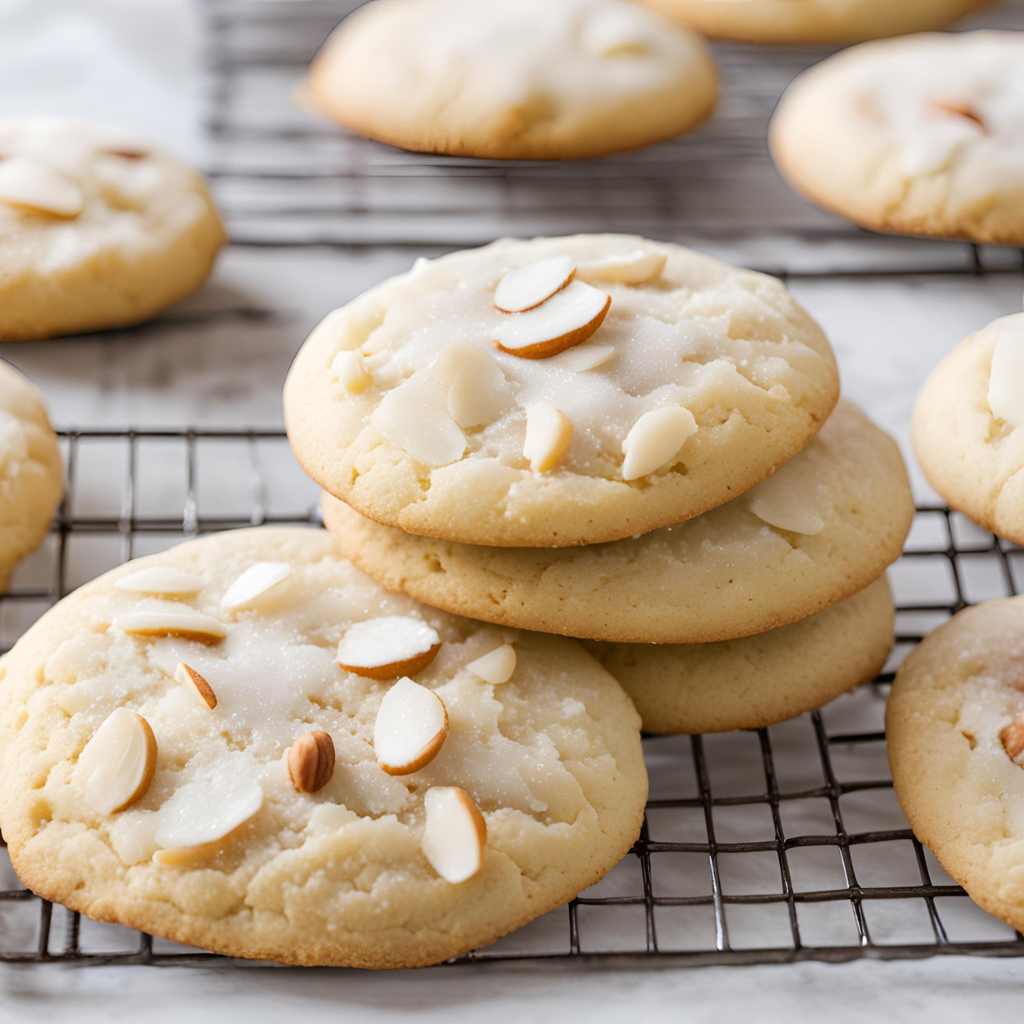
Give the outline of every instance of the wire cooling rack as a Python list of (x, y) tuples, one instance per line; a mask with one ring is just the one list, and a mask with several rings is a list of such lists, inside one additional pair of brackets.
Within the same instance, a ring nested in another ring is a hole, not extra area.
[[(896, 666), (916, 642), (967, 604), (1024, 591), (1024, 555), (942, 507), (920, 507), (903, 557), (890, 571), (897, 602), (897, 645), (883, 675), (815, 713), (756, 732), (644, 739), (651, 789), (643, 831), (630, 857), (572, 903), (456, 963), (695, 965), (914, 958), (938, 955), (1024, 956), (1023, 937), (976, 907), (914, 838), (895, 800), (885, 757), (883, 706)], [(480, 162), (403, 153), (343, 134), (293, 102), (305, 66), (332, 26), (356, 4), (346, 0), (206, 0), (210, 155), (208, 169), (237, 254), (258, 254), (272, 273), (321, 250), (360, 253), (401, 247), (418, 255), (488, 241), (497, 235), (609, 230), (644, 232), (709, 248), (717, 255), (788, 278), (842, 279), (864, 275), (1021, 275), (1024, 255), (1016, 250), (881, 237), (864, 233), (797, 199), (773, 173), (763, 142), (766, 120), (785, 84), (825, 50), (716, 46), (724, 97), (717, 118), (690, 137), (635, 154), (571, 164)], [(293, 461), (282, 433), (274, 430), (64, 431), (68, 489), (49, 541), (18, 569), (11, 593), (0, 597), (0, 649), (5, 650), (55, 600), (107, 568), (203, 533), (266, 523), (317, 526), (317, 491)], [(92, 922), (27, 893), (0, 854), (0, 961), (173, 964), (233, 962), (120, 927)], [(258, 309), (199, 313), (144, 330), (227, 330), (234, 319), (261, 316), (267, 331), (297, 330), (296, 320)], [(1012, 5), (987, 17), (987, 23), (1024, 29), (1024, 11)]]

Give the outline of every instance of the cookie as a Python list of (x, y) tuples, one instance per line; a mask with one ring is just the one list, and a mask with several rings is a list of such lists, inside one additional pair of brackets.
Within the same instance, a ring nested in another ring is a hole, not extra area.
[(830, 57), (801, 75), (784, 95), (770, 127), (771, 152), (780, 171), (799, 193), (836, 213), (873, 230), (993, 243), (1024, 245), (1024, 32), (988, 32), (929, 34), (865, 44)]
[(888, 583), (884, 576), (863, 591), (803, 621), (752, 636), (706, 644), (625, 644), (586, 642), (588, 648), (628, 692), (641, 716), (644, 730), (653, 733), (703, 733), (762, 728), (818, 708), (852, 688), (874, 678), (882, 670), (894, 641), (894, 606)]
[(659, 0), (641, 0), (649, 7), (680, 23), (713, 37), (743, 42), (770, 44), (841, 44), (946, 27), (961, 16), (990, 4), (991, 0), (825, 0)]
[(305, 94), (316, 109), (358, 134), (408, 150), (499, 159), (580, 159), (651, 145), (684, 133), (710, 116), (717, 101), (717, 70), (701, 38), (623, 0), (487, 0), (391, 0), (369, 5), (346, 18), (324, 46), (310, 70)]
[(203, 179), (195, 171), (132, 134), (113, 126), (45, 119), (0, 121), (0, 324), (0, 340), (28, 340), (107, 329), (141, 322), (194, 291), (205, 279), (226, 236)]
[(918, 396), (912, 420), (912, 441), (916, 457), (928, 480), (948, 503), (991, 532), (1024, 545), (1024, 338), (1024, 312), (998, 319), (957, 346), (932, 372)]
[(122, 566), (75, 592), (38, 620), (4, 660), (0, 702), (0, 819), (16, 873), (31, 890), (88, 915), (229, 955), (303, 964), (403, 967), (433, 963), (485, 944), (569, 899), (598, 879), (631, 848), (641, 825), (647, 788), (637, 714), (618, 684), (579, 645), (556, 637), (514, 636), (389, 595), (335, 554), (333, 540), (322, 529), (264, 528), (216, 535)]
[(604, 235), (499, 242), (418, 264), (329, 315), (306, 341), (291, 370), (283, 394), (288, 435), (298, 460), (317, 483), (370, 518), (410, 533), (490, 546), (569, 546), (619, 539), (693, 517), (749, 489), (808, 444), (839, 398), (835, 361), (823, 333), (776, 279), (742, 271), (677, 246), (630, 236)]
[(344, 554), (389, 589), (404, 592), (431, 605), (494, 623), (597, 640), (649, 643), (706, 643), (759, 633), (805, 619), (867, 587), (898, 557), (915, 512), (906, 471), (895, 442), (849, 402), (842, 402), (818, 436), (800, 455), (747, 495), (683, 524), (608, 544), (569, 549), (505, 549), (459, 544), (412, 536), (372, 522), (329, 496), (323, 498), (324, 518)]
[(1024, 686), (1024, 597), (989, 602), (960, 612), (921, 643), (907, 658), (896, 677), (886, 711), (887, 746), (896, 796), (917, 838), (932, 850), (944, 868), (981, 907), (1018, 929), (1024, 928)]
[(38, 547), (49, 531), (54, 512), (63, 494), (63, 464), (56, 436), (49, 422), (42, 393), (22, 375), (6, 363), (0, 361), (0, 591), (7, 590), (12, 570), (19, 561)]

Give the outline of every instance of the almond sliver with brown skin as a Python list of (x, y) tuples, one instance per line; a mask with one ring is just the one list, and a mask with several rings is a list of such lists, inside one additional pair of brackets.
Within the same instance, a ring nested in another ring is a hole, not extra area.
[(379, 708), (374, 727), (374, 748), (377, 761), (383, 771), (391, 775), (406, 775), (424, 768), (439, 752), (448, 734), (448, 716), (444, 703), (437, 693), (406, 678), (397, 681), (386, 693)]
[(533, 359), (550, 357), (586, 341), (601, 325), (610, 307), (611, 299), (606, 293), (581, 282), (574, 281), (535, 309), (503, 318), (494, 331), (494, 343), (503, 351), (520, 357)]
[(404, 616), (385, 616), (356, 623), (347, 630), (338, 645), (337, 661), (342, 668), (355, 674), (380, 680), (392, 679), (402, 675), (410, 675), (422, 670), (433, 660), (441, 646), (440, 637), (433, 628), (417, 619)]
[(575, 265), (569, 257), (561, 256), (538, 261), (511, 271), (504, 276), (495, 291), (494, 306), (503, 312), (510, 313), (522, 312), (535, 308), (549, 299), (573, 280)]
[(144, 718), (128, 708), (122, 707), (112, 712), (96, 731), (79, 756), (74, 775), (84, 783), (84, 795), (86, 803), (101, 814), (114, 814), (131, 806), (145, 795), (154, 775), (157, 757), (157, 745), (152, 729)]
[(226, 627), (216, 619), (198, 612), (173, 607), (167, 610), (151, 609), (127, 613), (116, 618), (112, 623), (112, 627), (133, 635), (153, 637), (178, 637), (212, 643), (222, 640), (227, 634)]
[(188, 688), (198, 703), (209, 710), (215, 709), (218, 702), (215, 693), (207, 680), (199, 673), (184, 663), (179, 663), (175, 668), (174, 678)]
[(486, 824), (479, 810), (465, 791), (458, 787), (432, 787), (424, 796), (425, 823), (421, 846), (425, 857), (440, 877), (453, 884), (464, 882), (476, 875), (482, 867), (487, 833)]

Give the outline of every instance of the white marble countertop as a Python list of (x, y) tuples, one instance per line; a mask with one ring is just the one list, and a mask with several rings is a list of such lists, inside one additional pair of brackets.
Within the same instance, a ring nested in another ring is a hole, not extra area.
[[(235, 1019), (258, 1022), (289, 1018), (309, 1023), (340, 1019), (375, 1021), (554, 1020), (572, 1015), (591, 1021), (634, 1019), (703, 1021), (906, 1020), (926, 1017), (935, 1024), (1011, 1012), (1024, 988), (1024, 961), (947, 958), (918, 962), (658, 970), (454, 968), (384, 974), (217, 966), (193, 968), (34, 966), (0, 968), (0, 1021), (163, 1021)], [(228, 251), (206, 289), (147, 328), (67, 341), (5, 346), (1, 354), (39, 383), (48, 394), (54, 419), (61, 426), (280, 426), (280, 386), (293, 354), (319, 316), (388, 274), (405, 268), (418, 253), (407, 247), (361, 251), (313, 249), (288, 256), (249, 247)], [(200, 162), (205, 156), (199, 123), (198, 20), (187, 0), (0, 0), (0, 116), (41, 111), (115, 119), (153, 136), (153, 110), (161, 110), (160, 136), (169, 147)], [(977, 277), (935, 275), (792, 281), (793, 292), (821, 322), (836, 347), (846, 393), (898, 436), (912, 468), (906, 429), (915, 392), (933, 364), (967, 333), (1021, 306), (1024, 273)], [(744, 248), (718, 246), (718, 253), (743, 262)], [(930, 496), (915, 466), (912, 471), (919, 498)]]

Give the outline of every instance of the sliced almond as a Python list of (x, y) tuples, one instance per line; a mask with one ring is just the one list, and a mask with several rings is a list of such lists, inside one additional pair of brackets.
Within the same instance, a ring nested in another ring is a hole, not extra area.
[(529, 461), (531, 469), (535, 472), (546, 472), (553, 468), (567, 452), (570, 446), (573, 433), (573, 423), (558, 409), (552, 405), (544, 403), (538, 403), (526, 407), (526, 430), (523, 451), (524, 457)]
[(338, 661), (341, 668), (359, 675), (380, 680), (385, 680), (405, 675), (412, 675), (422, 670), (433, 660), (441, 646), (440, 637), (434, 629), (417, 619), (403, 616), (387, 616), (356, 623), (348, 629), (338, 645)]
[[(153, 857), (159, 863), (175, 863), (186, 855), (174, 852), (213, 844), (225, 838), (256, 815), (263, 805), (263, 789), (247, 770), (238, 770), (229, 762), (227, 769), (193, 779), (175, 792), (160, 809), (160, 822), (154, 834), (154, 842), (166, 852)], [(239, 753), (238, 758), (243, 761), (248, 757)]]
[(151, 566), (126, 575), (117, 580), (114, 585), (119, 590), (160, 596), (177, 597), (191, 596), (199, 592), (204, 585), (203, 580), (190, 573), (167, 566)]
[(600, 367), (604, 365), (614, 357), (616, 350), (613, 346), (584, 344), (568, 350), (556, 356), (550, 357), (549, 364), (573, 373), (587, 372)]
[(390, 775), (404, 775), (416, 772), (432, 761), (440, 750), (448, 734), (448, 718), (445, 705), (437, 694), (407, 678), (399, 679), (385, 694), (376, 717), (373, 742), (377, 761), (383, 771)]
[(366, 368), (363, 356), (357, 351), (344, 350), (337, 353), (331, 364), (331, 370), (335, 375), (339, 383), (346, 392), (354, 394), (362, 393), (372, 382), (372, 378)]
[(424, 799), (425, 823), (421, 846), (425, 857), (440, 877), (452, 884), (464, 882), (477, 874), (482, 866), (487, 834), (484, 818), (467, 793), (459, 787), (433, 787), (426, 792)]
[(974, 122), (981, 130), (983, 134), (987, 134), (987, 127), (983, 119), (968, 101), (963, 100), (949, 99), (933, 100), (931, 107), (939, 112), (954, 115)]
[(444, 346), (438, 358), (438, 370), (447, 382), (447, 411), (459, 427), (468, 428), (488, 424), (497, 419), (508, 405), (510, 394), (508, 383), (499, 366), (489, 354), (476, 346), (463, 342), (457, 342)]
[(746, 494), (749, 509), (764, 522), (777, 528), (805, 535), (816, 535), (824, 529), (825, 521), (815, 506), (818, 500), (819, 483), (811, 470), (810, 474), (798, 460), (786, 464)]
[(260, 602), (270, 591), (292, 575), (293, 569), (288, 563), (278, 562), (260, 562), (249, 567), (232, 583), (221, 599), (221, 605), (224, 609), (232, 611), (250, 607)]
[(84, 800), (100, 814), (113, 814), (126, 809), (142, 798), (148, 790), (155, 771), (157, 756), (157, 743), (149, 723), (142, 716), (123, 706), (110, 714), (89, 740), (78, 759), (75, 775), (84, 785)]
[(226, 627), (216, 619), (198, 612), (181, 610), (153, 610), (128, 613), (115, 619), (111, 626), (128, 634), (153, 637), (177, 637), (215, 644), (227, 635)]
[(494, 304), (501, 312), (512, 313), (527, 311), (539, 306), (571, 282), (575, 272), (575, 264), (568, 256), (561, 256), (542, 260), (509, 272), (502, 279), (495, 290)]
[(73, 218), (82, 212), (84, 202), (82, 191), (76, 183), (59, 171), (39, 161), (22, 157), (12, 157), (0, 162), (0, 201), (31, 212), (40, 213), (62, 218)]
[(1024, 716), (1019, 716), (1000, 731), (999, 738), (1007, 755), (1011, 760), (1015, 760), (1024, 750)]
[(607, 294), (582, 282), (573, 281), (539, 307), (501, 320), (495, 331), (495, 345), (509, 354), (532, 359), (549, 357), (586, 341), (602, 323), (610, 307), (611, 299)]
[(667, 259), (665, 255), (645, 250), (639, 250), (629, 253), (612, 255), (580, 264), (577, 270), (577, 279), (589, 282), (605, 282), (632, 285), (642, 284), (655, 279), (661, 275)]
[(623, 480), (630, 481), (648, 475), (675, 459), (684, 443), (697, 431), (697, 425), (692, 413), (684, 407), (676, 406), (651, 410), (641, 416), (632, 427), (623, 443), (624, 460), (622, 468)]
[(388, 440), (403, 449), (423, 465), (434, 467), (446, 465), (461, 459), (466, 447), (465, 437), (447, 409), (447, 394), (439, 377), (428, 369), (416, 373), (394, 389), (386, 393), (372, 416), (372, 422)]
[(199, 704), (211, 710), (215, 709), (218, 702), (212, 687), (204, 677), (185, 663), (179, 663), (175, 668), (174, 678), (188, 688)]
[(507, 643), (469, 663), (466, 667), (470, 672), (487, 683), (497, 685), (507, 683), (513, 674), (516, 666), (516, 652), (511, 644)]
[(335, 765), (335, 749), (331, 735), (321, 730), (315, 730), (304, 733), (297, 738), (289, 749), (286, 760), (289, 776), (295, 789), (300, 792), (312, 793), (320, 790), (329, 782), (333, 774)]

